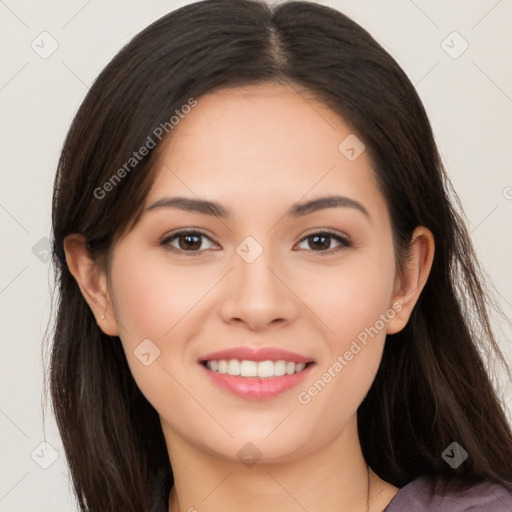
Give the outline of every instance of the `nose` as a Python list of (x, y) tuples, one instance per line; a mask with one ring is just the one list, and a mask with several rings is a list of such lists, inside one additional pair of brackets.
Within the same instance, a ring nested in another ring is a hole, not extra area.
[(277, 264), (275, 259), (270, 258), (270, 250), (264, 250), (258, 258), (250, 263), (235, 253), (233, 259), (233, 269), (226, 277), (222, 291), (223, 295), (220, 310), (223, 321), (232, 324), (243, 324), (249, 329), (255, 331), (261, 331), (273, 324), (283, 326), (293, 321), (298, 315), (298, 301), (293, 292), (289, 276), (281, 265)]

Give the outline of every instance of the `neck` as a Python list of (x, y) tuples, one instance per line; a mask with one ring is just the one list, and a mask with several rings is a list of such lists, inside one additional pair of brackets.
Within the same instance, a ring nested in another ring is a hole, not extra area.
[[(188, 512), (196, 510), (203, 512), (230, 512), (234, 510), (280, 512), (295, 512), (299, 509), (344, 512), (368, 512), (368, 476), (370, 476), (370, 511), (382, 510), (373, 508), (374, 498), (379, 491), (379, 477), (368, 468), (361, 451), (357, 433), (357, 422), (355, 417), (342, 432), (328, 444), (322, 445), (301, 457), (282, 459), (278, 462), (263, 462), (264, 459), (251, 466), (207, 453), (188, 443), (175, 432), (163, 425), (172, 465), (175, 483), (169, 498), (169, 512)], [(381, 495), (376, 502), (382, 501)]]

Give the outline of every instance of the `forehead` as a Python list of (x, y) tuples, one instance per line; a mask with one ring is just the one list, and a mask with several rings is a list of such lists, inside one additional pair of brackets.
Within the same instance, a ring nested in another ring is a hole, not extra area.
[[(167, 141), (157, 171), (155, 181), (147, 197), (146, 205), (168, 194), (214, 199), (224, 204), (244, 206), (261, 207), (267, 210), (284, 203), (291, 204), (304, 199), (330, 194), (343, 195), (364, 203), (368, 210), (374, 209), (374, 215), (381, 215), (386, 207), (377, 185), (369, 158), (364, 150), (357, 156), (364, 146), (341, 117), (306, 91), (276, 84), (263, 84), (224, 89), (197, 98), (197, 105), (182, 117)], [(354, 160), (354, 152), (346, 154), (346, 141), (358, 151)]]

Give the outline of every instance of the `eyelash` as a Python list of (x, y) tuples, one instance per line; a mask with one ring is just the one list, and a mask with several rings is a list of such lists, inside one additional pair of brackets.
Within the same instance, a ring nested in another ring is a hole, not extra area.
[[(213, 240), (205, 233), (197, 229), (193, 230), (183, 230), (169, 235), (160, 240), (159, 245), (163, 247), (165, 250), (181, 252), (187, 256), (199, 256), (204, 250), (185, 251), (169, 245), (171, 241), (185, 235), (199, 235), (204, 237), (217, 244), (218, 243)], [(353, 243), (347, 238), (342, 236), (338, 233), (330, 230), (323, 230), (318, 232), (314, 232), (303, 237), (299, 242), (300, 243), (311, 237), (320, 235), (321, 236), (327, 236), (334, 239), (342, 245), (329, 250), (311, 251), (312, 252), (317, 252), (322, 256), (333, 254), (347, 248), (353, 247)]]

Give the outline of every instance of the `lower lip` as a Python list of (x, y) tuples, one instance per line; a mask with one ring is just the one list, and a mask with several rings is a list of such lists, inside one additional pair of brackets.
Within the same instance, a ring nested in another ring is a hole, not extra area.
[(244, 399), (257, 400), (262, 400), (272, 398), (299, 385), (306, 377), (314, 366), (312, 363), (299, 373), (277, 377), (261, 378), (234, 376), (213, 371), (200, 364), (201, 367), (211, 381), (217, 385)]

